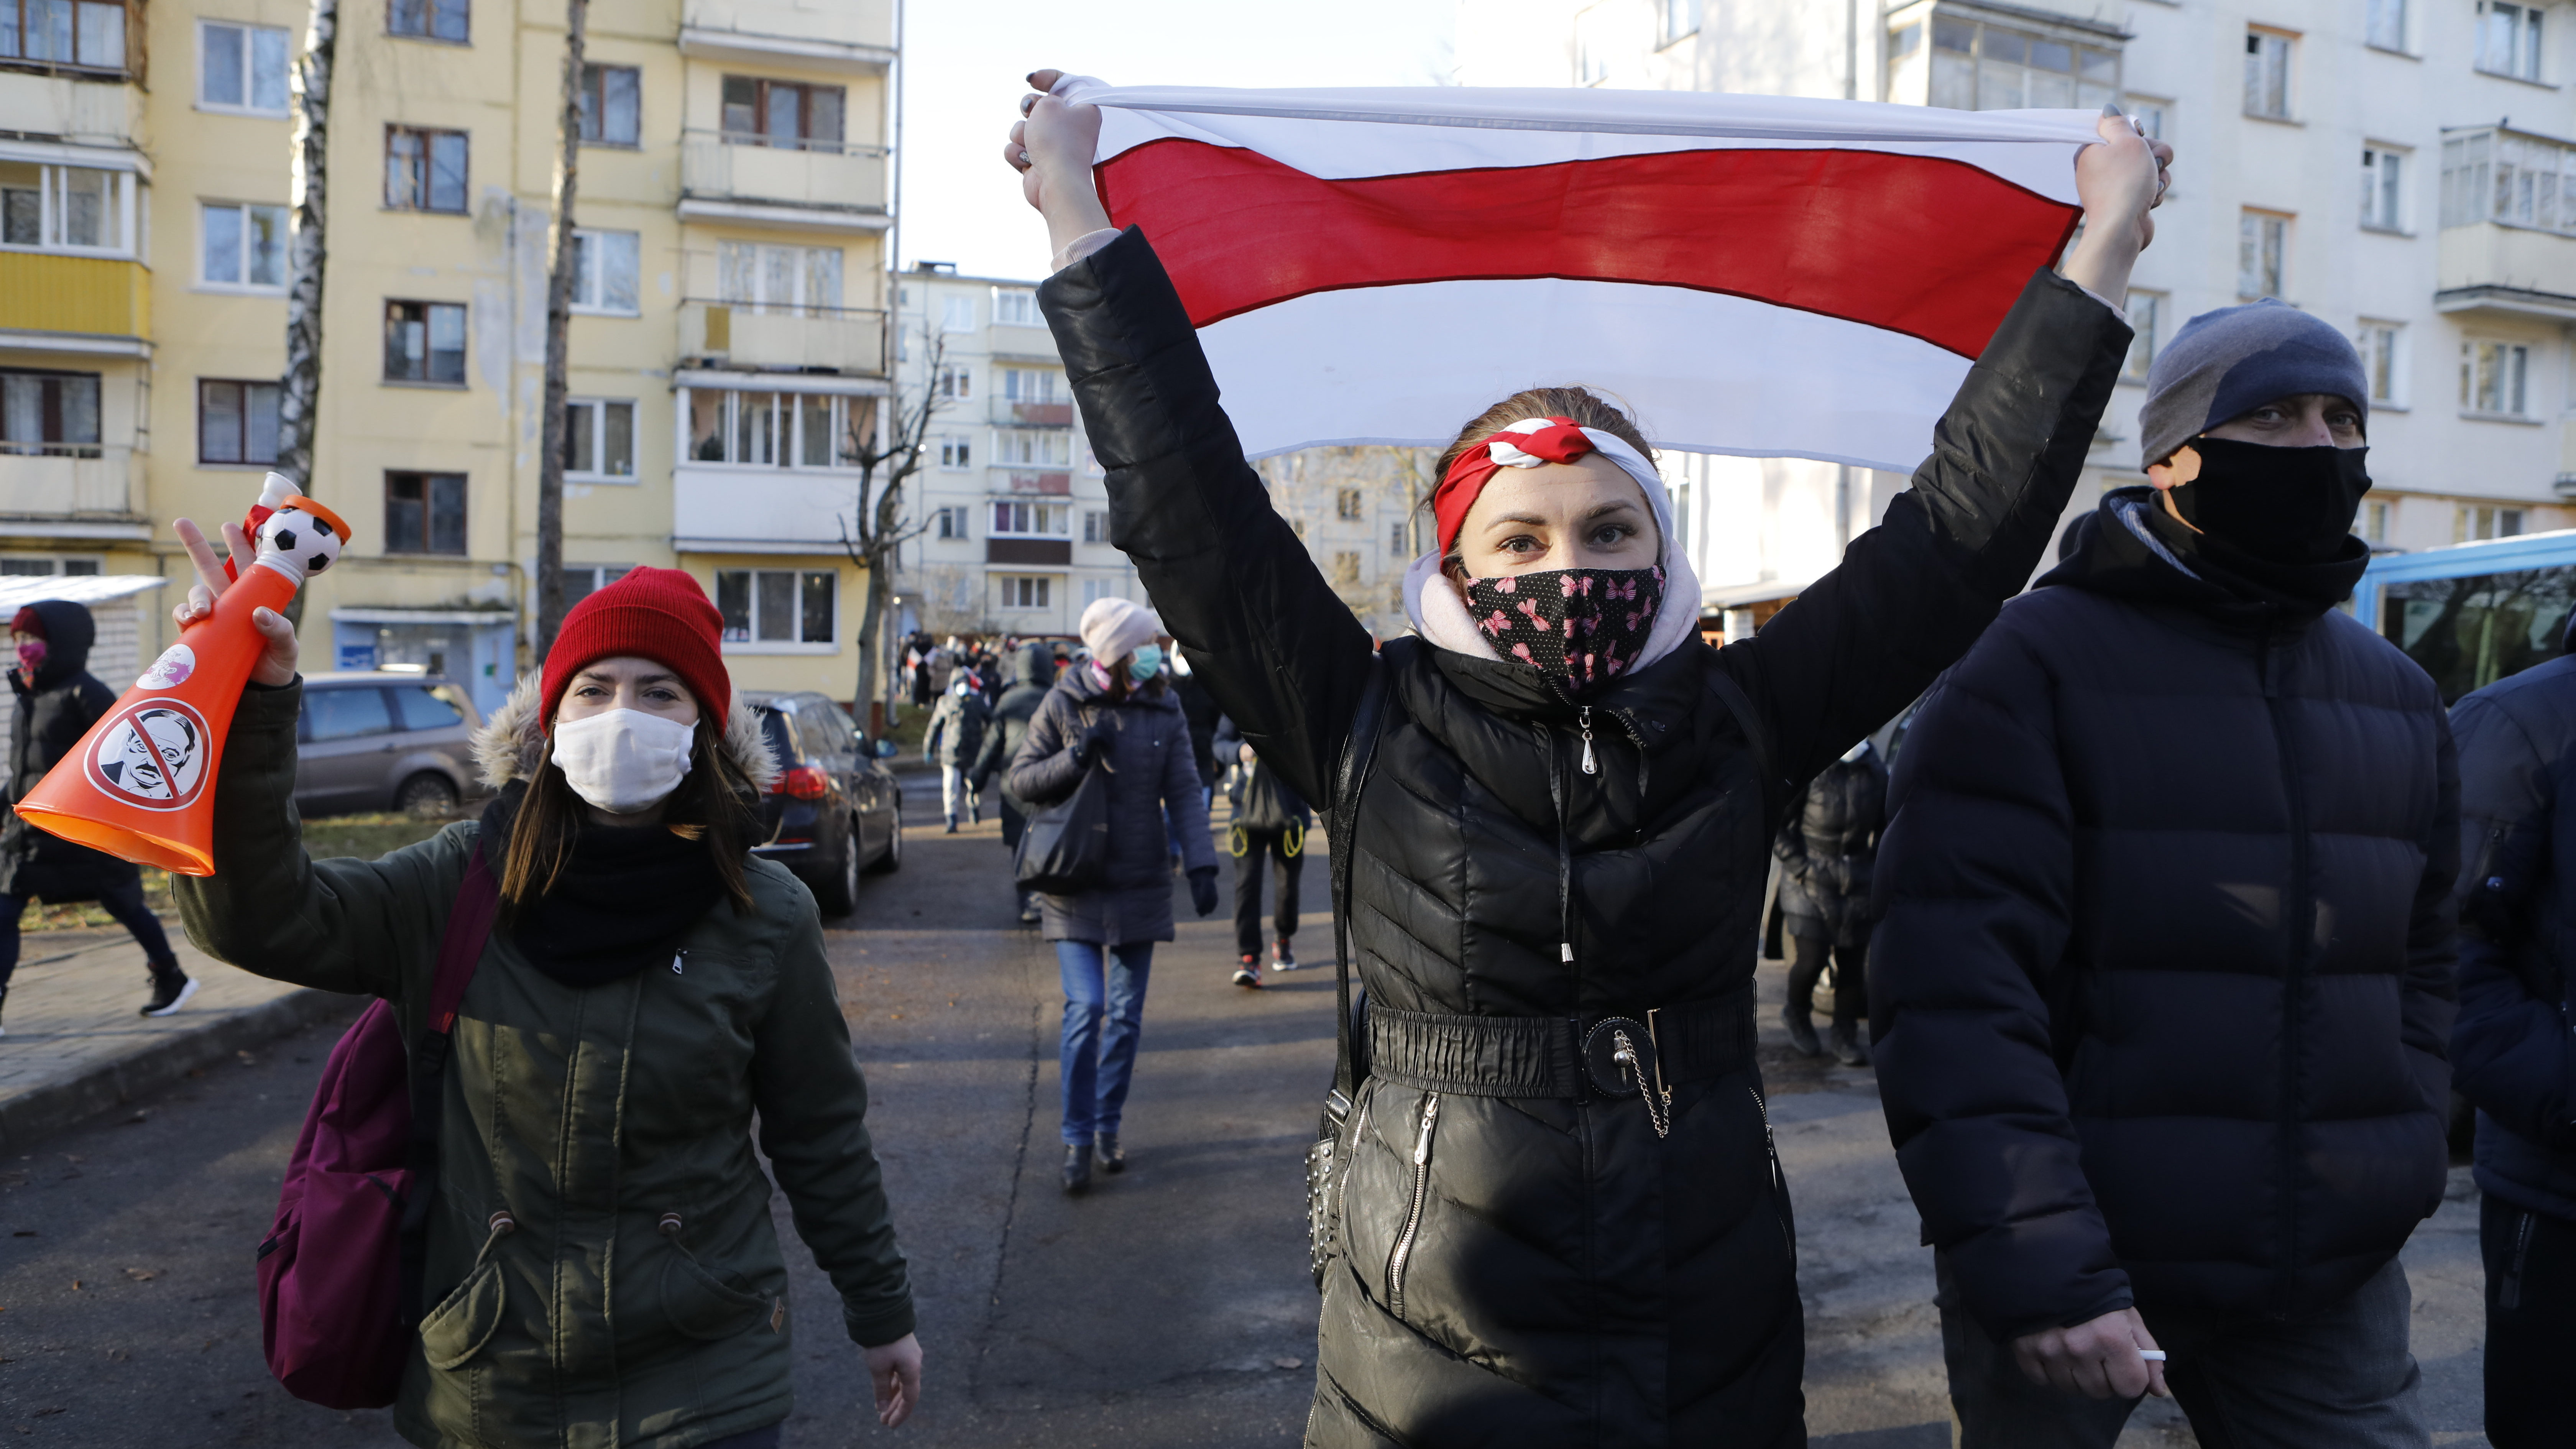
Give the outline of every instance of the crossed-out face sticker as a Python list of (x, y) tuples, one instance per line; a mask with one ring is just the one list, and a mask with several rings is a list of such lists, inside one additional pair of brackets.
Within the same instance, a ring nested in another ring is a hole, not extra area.
[(146, 808), (177, 809), (192, 801), (204, 781), (208, 730), (195, 711), (177, 700), (140, 700), (102, 730), (90, 759), (94, 781), (115, 796)]

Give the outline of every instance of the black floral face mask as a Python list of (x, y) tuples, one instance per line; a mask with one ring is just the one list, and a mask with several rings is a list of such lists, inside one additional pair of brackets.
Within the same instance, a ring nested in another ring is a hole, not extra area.
[(1666, 583), (1662, 567), (1620, 570), (1585, 568), (1524, 573), (1466, 581), (1467, 604), (1478, 626), (1504, 659), (1526, 665), (1563, 683), (1577, 696), (1609, 683), (1635, 667), (1659, 613)]

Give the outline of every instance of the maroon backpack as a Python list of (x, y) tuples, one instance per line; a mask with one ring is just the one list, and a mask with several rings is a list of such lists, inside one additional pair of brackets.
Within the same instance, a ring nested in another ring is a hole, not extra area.
[(387, 1406), (395, 1400), (417, 1323), (429, 1208), (435, 1195), (439, 1106), (451, 1026), (492, 927), (499, 900), (498, 885), (478, 848), (472, 853), (444, 935), (420, 1042), (407, 1053), (393, 1008), (381, 998), (371, 1003), (331, 1051), (289, 1164), (272, 1228), (258, 1249), (257, 1270), (265, 1354), (273, 1375), (295, 1397), (337, 1409)]

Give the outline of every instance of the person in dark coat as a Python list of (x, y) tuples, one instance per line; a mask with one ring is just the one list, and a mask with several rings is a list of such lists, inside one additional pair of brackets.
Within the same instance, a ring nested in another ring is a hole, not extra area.
[(2154, 361), (2140, 427), (2152, 486), (2114, 489), (2071, 534), (2065, 556), (1940, 682), (1917, 714), (1893, 781), (1872, 970), (1878, 1081), (1899, 1161), (1935, 1252), (1951, 1394), (1967, 1446), (2112, 1445), (2140, 1394), (2171, 1386), (2204, 1443), (2424, 1445), (2399, 1248), (2444, 1196), (2459, 786), (2447, 716), (2422, 669), (2336, 607), (2364, 571), (2369, 546), (2348, 533), (2364, 490), (2367, 384), (2353, 345), (2321, 319), (2269, 302), (2196, 317)]
[(971, 823), (980, 824), (980, 799), (972, 781), (972, 766), (979, 753), (992, 714), (976, 677), (961, 670), (934, 710), (924, 735), (924, 760), (940, 766), (946, 833), (956, 833), (961, 810)]
[[(970, 784), (979, 797), (992, 787), (995, 777), (1014, 761), (1030, 723), (1056, 676), (1056, 661), (1051, 647), (1043, 642), (1021, 644), (1006, 659), (1007, 679), (970, 770)], [(1005, 787), (997, 796), (1003, 842), (1006, 849), (1016, 853), (1027, 810)], [(1020, 911), (1022, 923), (1037, 924), (1043, 917), (1031, 894), (1020, 891)]]
[[(2462, 698), (2451, 712), (2461, 774), (2458, 1013), (2450, 1041), (2455, 1085), (2477, 1108), (2474, 1175), (2481, 1194), (2480, 1235), (2486, 1271), (2485, 1432), (2495, 1449), (2562, 1445), (2576, 1420), (2576, 1395), (2566, 1370), (2576, 1359), (2576, 1051), (2571, 1051), (2572, 988), (2576, 980), (2576, 810), (2558, 811), (2560, 796), (2576, 797), (2576, 657), (2562, 655)], [(2576, 623), (2561, 646), (2576, 651)]]
[(1873, 745), (1866, 738), (1818, 775), (1808, 788), (1802, 807), (1780, 833), (1774, 849), (1784, 868), (1778, 898), (1795, 954), (1789, 972), (1783, 1018), (1797, 1051), (1812, 1057), (1822, 1051), (1812, 1023), (1813, 994), (1830, 956), (1836, 971), (1831, 1047), (1836, 1059), (1849, 1066), (1868, 1066), (1869, 1055), (1858, 1035), (1866, 1001), (1866, 957), (1875, 914), (1869, 896), (1878, 840), (1886, 818), (1888, 771)]
[(1271, 962), (1278, 971), (1298, 969), (1291, 941), (1297, 929), (1305, 843), (1311, 815), (1303, 799), (1273, 770), (1266, 766), (1229, 717), (1220, 716), (1211, 739), (1218, 758), (1236, 767), (1229, 793), (1231, 812), (1229, 848), (1236, 862), (1235, 897), (1238, 963), (1232, 979), (1235, 984), (1258, 989), (1261, 985), (1263, 866), (1270, 863), (1275, 901)]
[[(1642, 435), (1614, 406), (1577, 387), (1520, 393), (1468, 422), (1434, 473), (1438, 547), (1413, 563), (1404, 591), (1418, 634), (1375, 650), (1245, 460), (1187, 313), (1145, 234), (1110, 231), (1092, 182), (1098, 111), (1034, 95), (1010, 151), (1061, 259), (1038, 293), (1106, 479), (1113, 531), (1211, 694), (1291, 788), (1348, 821), (1350, 963), (1365, 988), (1364, 1078), (1335, 1131), (1316, 1381), (1307, 1445), (1788, 1446), (1803, 1443), (1802, 1336), (1790, 1211), (1770, 1145), (1752, 1046), (1754, 953), (1772, 840), (1807, 779), (1896, 711), (1971, 643), (2039, 560), (2082, 467), (2131, 334), (2102, 296), (2121, 296), (2159, 183), (2156, 146), (2115, 122), (2076, 164), (2090, 219), (2063, 275), (2036, 272), (1964, 381), (1912, 490), (1757, 636), (1717, 651), (1699, 639), (1698, 592)], [(1379, 710), (1369, 773), (1347, 781), (1362, 701)], [(1560, 612), (1591, 627), (1579, 656), (1555, 646)], [(1505, 595), (1539, 610), (1540, 630), (1512, 630)]]
[(1093, 660), (1060, 675), (1028, 727), (1007, 779), (1010, 792), (1040, 808), (1067, 799), (1092, 769), (1103, 770), (1108, 786), (1107, 864), (1101, 886), (1073, 895), (1042, 894), (1043, 937), (1056, 945), (1066, 999), (1061, 1048), (1063, 1187), (1070, 1194), (1087, 1190), (1094, 1160), (1109, 1173), (1124, 1171), (1120, 1134), (1123, 1106), (1132, 1078), (1154, 943), (1175, 939), (1167, 821), (1176, 819), (1192, 903), (1201, 917), (1216, 908), (1216, 864), (1203, 812), (1167, 808), (1198, 800), (1198, 776), (1188, 757), (1186, 723), (1163, 675), (1154, 616), (1131, 601), (1109, 597), (1087, 607), (1080, 626)]
[[(0, 1004), (4, 1002), (20, 952), (19, 918), (29, 903), (39, 899), (48, 904), (94, 901), (132, 934), (145, 953), (150, 995), (139, 1011), (148, 1017), (173, 1015), (195, 993), (199, 984), (182, 970), (160, 921), (145, 904), (136, 865), (35, 828), (11, 809), (0, 827)], [(34, 788), (53, 767), (68, 756), (119, 696), (84, 668), (96, 631), (88, 608), (70, 601), (42, 601), (20, 608), (9, 627), (17, 658), (7, 677), (15, 699), (6, 801), (12, 803)]]

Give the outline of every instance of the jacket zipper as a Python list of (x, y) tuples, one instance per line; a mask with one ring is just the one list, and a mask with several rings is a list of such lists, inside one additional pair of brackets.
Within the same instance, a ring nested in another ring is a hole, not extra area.
[(1794, 1269), (1796, 1258), (1796, 1242), (1785, 1208), (1786, 1200), (1785, 1174), (1777, 1154), (1775, 1133), (1767, 1114), (1767, 1105), (1759, 1090), (1747, 1086), (1763, 1125), (1767, 1157), (1774, 1194), (1774, 1213)]
[[(1338, 1175), (1334, 1184), (1335, 1195), (1332, 1210), (1333, 1231), (1338, 1235), (1343, 1231), (1342, 1225), (1347, 1222), (1346, 1213), (1347, 1194), (1351, 1162), (1346, 1158), (1336, 1165)], [(1365, 1096), (1359, 1109), (1355, 1126), (1350, 1138), (1353, 1156), (1360, 1142), (1364, 1141), (1368, 1130), (1373, 1094)]]
[(1579, 708), (1579, 727), (1582, 744), (1581, 771), (1588, 775), (1598, 775), (1598, 768), (1594, 750), (1594, 738), (1591, 721), (1592, 706), (1584, 705)]
[(2274, 638), (2268, 631), (2259, 638), (2257, 657), (2258, 678), (2273, 729), (2290, 825), (2290, 895), (2286, 926), (2289, 933), (2285, 978), (2279, 1150), (2283, 1211), (2281, 1231), (2285, 1289), (2296, 1280), (2299, 1245), (2297, 1211), (2299, 1138), (2297, 1096), (2302, 1038), (2302, 997), (2308, 954), (2314, 934), (2313, 902), (2306, 805), (2290, 743), (2279, 690), (2273, 676)]
[(2496, 1290), (2496, 1308), (2509, 1311), (2519, 1309), (2523, 1278), (2536, 1216), (2527, 1210), (2520, 1213), (2507, 1272), (2501, 1277)]
[(1404, 1313), (1404, 1279), (1427, 1198), (1428, 1166), (1440, 1100), (1439, 1094), (1435, 1092), (1426, 1096), (1412, 1158), (1413, 1180), (1410, 1204), (1404, 1224), (1390, 1251), (1387, 1268), (1389, 1313), (1400, 1319)]

